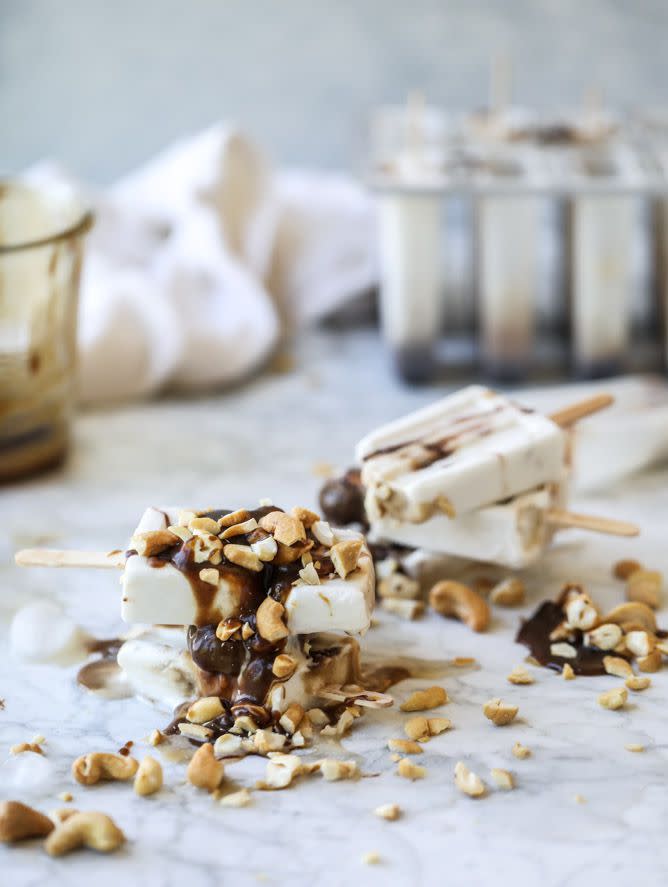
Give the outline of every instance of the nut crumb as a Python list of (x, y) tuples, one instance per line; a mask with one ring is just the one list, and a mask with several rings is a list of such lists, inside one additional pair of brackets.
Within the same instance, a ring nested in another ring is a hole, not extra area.
[(562, 670), (562, 676), (564, 680), (575, 680), (576, 675), (572, 667), (569, 663), (564, 663)]
[(73, 801), (73, 795), (68, 791), (64, 791), (58, 795), (59, 800), (63, 802), (68, 803)]
[(395, 821), (400, 817), (402, 812), (400, 806), (395, 803), (386, 804), (375, 807), (374, 814), (380, 818), (390, 821)]
[(512, 790), (515, 786), (512, 774), (507, 770), (499, 768), (492, 768), (490, 772), (494, 781), (498, 787), (504, 790)]
[(457, 668), (462, 668), (469, 667), (477, 665), (477, 660), (473, 657), (458, 656), (453, 658), (451, 662), (452, 665)]
[(401, 704), (400, 710), (406, 712), (421, 711), (433, 709), (448, 702), (448, 698), (446, 690), (439, 686), (433, 686), (428, 688), (419, 690), (413, 692), (410, 697)]
[(531, 674), (522, 666), (516, 665), (508, 675), (507, 679), (510, 683), (518, 685), (528, 685), (533, 684), (535, 680), (532, 674)]
[(580, 794), (576, 794), (574, 797), (574, 801), (578, 804), (584, 804), (587, 802), (585, 797), (584, 796)]
[(497, 726), (504, 726), (510, 724), (515, 718), (519, 710), (518, 706), (515, 706), (504, 703), (501, 699), (496, 698), (490, 700), (484, 704), (483, 709), (484, 715)]
[(378, 852), (372, 851), (363, 855), (362, 862), (367, 865), (375, 865), (381, 863), (381, 858)]
[(515, 577), (510, 577), (496, 584), (491, 590), (490, 595), (490, 599), (493, 604), (503, 607), (513, 607), (522, 605), (525, 600), (525, 587), (523, 581)]
[(484, 784), (478, 775), (472, 771), (460, 760), (455, 767), (454, 774), (456, 787), (463, 793), (470, 797), (477, 798), (482, 797), (485, 793), (485, 788)]
[(212, 743), (204, 743), (195, 753), (188, 766), (186, 773), (186, 778), (193, 786), (212, 792), (219, 787), (224, 777), (224, 765), (215, 758)]
[(227, 794), (220, 798), (220, 804), (223, 806), (238, 808), (249, 806), (252, 802), (252, 797), (251, 793), (246, 787), (235, 792)]
[(518, 740), (514, 745), (512, 749), (512, 753), (514, 757), (518, 759), (523, 760), (531, 756), (531, 750), (527, 747), (523, 746)]
[(426, 777), (427, 772), (426, 768), (415, 764), (407, 758), (402, 758), (399, 762), (396, 771), (398, 775), (404, 778), (412, 780), (422, 779)]
[(645, 746), (640, 744), (628, 743), (630, 744), (625, 744), (624, 748), (630, 752), (639, 753), (645, 751)]
[(387, 743), (388, 747), (391, 751), (399, 752), (405, 754), (421, 754), (423, 750), (419, 743), (416, 741), (408, 739), (398, 739), (390, 738)]
[(148, 741), (150, 745), (155, 747), (163, 743), (165, 739), (164, 735), (159, 729), (154, 729), (148, 737)]
[(621, 687), (619, 688), (614, 688), (599, 695), (598, 700), (599, 705), (609, 710), (617, 710), (623, 707), (627, 701), (628, 695), (626, 688)]

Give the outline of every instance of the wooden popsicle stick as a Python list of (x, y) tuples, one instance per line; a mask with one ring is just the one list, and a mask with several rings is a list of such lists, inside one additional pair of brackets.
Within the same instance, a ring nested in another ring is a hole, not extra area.
[(24, 549), (17, 552), (15, 556), (15, 563), (20, 566), (31, 567), (52, 567), (95, 568), (123, 568), (125, 564), (125, 553), (120, 551), (114, 551), (106, 553), (100, 552), (91, 552), (75, 550), (56, 550), (35, 548), (37, 549)]
[(331, 686), (323, 688), (317, 692), (318, 696), (325, 699), (341, 702), (349, 702), (359, 706), (374, 709), (390, 707), (394, 704), (394, 699), (390, 695), (359, 688), (355, 691), (349, 690), (347, 691), (340, 687), (336, 686)]
[(567, 528), (577, 528), (610, 535), (626, 537), (633, 537), (638, 535), (640, 531), (637, 525), (627, 522), (590, 515), (584, 515), (560, 509), (553, 508), (546, 511), (545, 518), (548, 524), (556, 527)]
[(569, 427), (581, 419), (593, 414), (614, 404), (614, 396), (607, 394), (599, 394), (552, 413), (549, 417), (553, 422), (563, 428)]

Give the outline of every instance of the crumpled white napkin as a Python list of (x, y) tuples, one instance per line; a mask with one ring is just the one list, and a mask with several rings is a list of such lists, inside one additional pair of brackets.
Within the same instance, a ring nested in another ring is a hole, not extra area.
[[(294, 171), (275, 173), (258, 148), (234, 126), (219, 124), (193, 137), (182, 140), (106, 190), (85, 194), (96, 210), (96, 224), (89, 238), (81, 281), (79, 340), (80, 396), (89, 403), (145, 396), (166, 388), (193, 389), (235, 382), (261, 365), (278, 341), (283, 329), (309, 324), (377, 283), (373, 203), (361, 186), (342, 175)], [(73, 180), (54, 164), (43, 164), (28, 172), (26, 178), (44, 184)]]

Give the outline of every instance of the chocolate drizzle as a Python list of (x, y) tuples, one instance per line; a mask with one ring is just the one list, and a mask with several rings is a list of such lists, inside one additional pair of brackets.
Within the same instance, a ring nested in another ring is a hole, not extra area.
[(568, 641), (577, 651), (576, 656), (572, 658), (553, 655), (550, 648), (554, 642), (550, 637), (551, 633), (565, 621), (565, 614), (558, 602), (546, 601), (541, 604), (530, 618), (523, 622), (516, 637), (516, 641), (528, 647), (532, 655), (540, 664), (557, 671), (562, 671), (564, 664), (568, 663), (576, 674), (589, 676), (605, 674), (604, 658), (611, 653), (585, 645), (583, 632), (576, 630)]

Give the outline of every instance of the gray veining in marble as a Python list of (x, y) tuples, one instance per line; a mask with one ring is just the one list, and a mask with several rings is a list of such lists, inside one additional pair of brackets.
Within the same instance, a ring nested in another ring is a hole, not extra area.
[[(375, 340), (361, 333), (346, 337), (318, 334), (299, 351), (295, 372), (266, 377), (225, 395), (180, 402), (170, 400), (82, 416), (77, 423), (75, 453), (65, 471), (0, 491), (0, 695), (7, 703), (0, 715), (0, 797), (14, 796), (19, 766), (33, 778), (17, 795), (46, 810), (59, 806), (58, 793), (71, 789), (77, 807), (111, 813), (130, 839), (122, 852), (108, 858), (82, 853), (51, 861), (36, 844), (0, 850), (0, 883), (14, 887), (139, 884), (150, 887), (276, 884), (333, 887), (354, 882), (364, 885), (501, 885), (559, 887), (664, 883), (668, 874), (666, 779), (668, 759), (667, 676), (658, 674), (647, 692), (633, 695), (623, 712), (605, 711), (596, 704), (599, 691), (622, 683), (616, 678), (564, 680), (537, 668), (534, 686), (510, 686), (504, 677), (525, 654), (512, 640), (518, 618), (567, 579), (582, 579), (604, 606), (621, 599), (621, 586), (610, 578), (609, 565), (623, 552), (668, 573), (666, 530), (668, 472), (645, 476), (577, 506), (641, 522), (644, 534), (631, 542), (566, 534), (541, 567), (526, 572), (530, 602), (520, 611), (496, 610), (490, 634), (477, 636), (461, 625), (432, 616), (411, 624), (383, 614), (364, 642), (368, 659), (400, 655), (435, 661), (431, 680), (417, 678), (395, 689), (398, 700), (425, 683), (442, 682), (452, 699), (443, 711), (455, 728), (427, 744), (419, 762), (428, 769), (427, 779), (413, 784), (397, 777), (384, 742), (401, 734), (401, 713), (371, 712), (340, 748), (332, 743), (320, 752), (356, 758), (367, 777), (356, 783), (325, 783), (316, 777), (284, 792), (254, 794), (254, 806), (239, 810), (223, 808), (184, 782), (184, 763), (166, 761), (166, 789), (154, 798), (138, 799), (128, 785), (114, 784), (86, 789), (72, 783), (68, 769), (75, 756), (94, 749), (115, 750), (132, 738), (140, 755), (146, 749), (141, 740), (163, 719), (137, 700), (105, 701), (81, 692), (72, 681), (75, 669), (24, 665), (7, 657), (7, 623), (19, 605), (38, 598), (57, 599), (98, 637), (119, 632), (117, 576), (104, 573), (20, 571), (11, 564), (14, 549), (31, 543), (108, 549), (124, 542), (141, 508), (151, 503), (240, 504), (268, 495), (283, 504), (312, 503), (319, 483), (311, 468), (319, 460), (346, 465), (353, 441), (367, 428), (435, 396), (433, 391), (412, 392), (389, 381)], [(475, 801), (456, 793), (452, 777), (454, 763), (461, 758), (491, 786), (488, 797)], [(496, 728), (482, 717), (481, 704), (496, 694), (520, 704), (519, 720), (507, 728)], [(10, 744), (45, 734), (47, 758), (9, 757)], [(254, 759), (228, 766), (229, 777), (250, 786), (264, 767)], [(490, 767), (506, 767), (514, 772), (518, 788), (507, 794), (493, 788)], [(397, 823), (376, 819), (373, 807), (397, 801), (406, 813)], [(455, 656), (475, 656), (482, 667), (471, 671), (438, 664)], [(532, 758), (519, 762), (510, 754), (515, 740), (532, 748)], [(362, 856), (373, 849), (381, 855), (379, 866), (364, 866)], [(624, 750), (625, 743), (642, 743), (648, 750), (638, 755)]]

